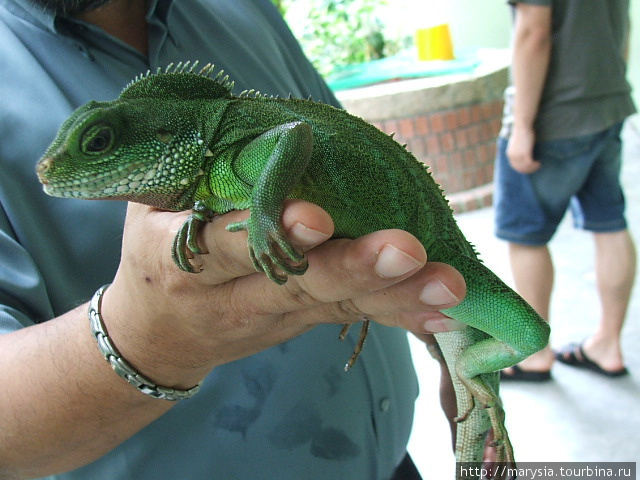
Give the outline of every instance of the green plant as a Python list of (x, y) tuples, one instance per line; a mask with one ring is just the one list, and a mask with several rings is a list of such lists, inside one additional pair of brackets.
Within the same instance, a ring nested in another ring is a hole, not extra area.
[(273, 4), (277, 7), (283, 17), (286, 15), (286, 7), (287, 1), (285, 0), (272, 0)]
[(385, 57), (397, 51), (397, 43), (388, 41), (385, 37), (383, 23), (379, 17), (380, 7), (386, 5), (388, 0), (311, 0), (296, 3), (292, 0), (273, 0), (290, 24), (307, 55), (321, 73), (327, 74), (337, 67), (351, 64), (355, 64)]

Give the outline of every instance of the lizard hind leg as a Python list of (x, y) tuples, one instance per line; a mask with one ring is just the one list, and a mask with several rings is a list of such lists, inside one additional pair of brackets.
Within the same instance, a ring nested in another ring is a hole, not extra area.
[(489, 446), (496, 448), (496, 453), (495, 462), (515, 465), (514, 453), (505, 424), (505, 414), (503, 406), (499, 396), (496, 391), (492, 388), (487, 380), (488, 375), (479, 375), (471, 379), (463, 379), (466, 388), (467, 402), (468, 408), (453, 420), (457, 423), (471, 421), (469, 418), (475, 408), (484, 408), (488, 415), (492, 430), (492, 441)]
[(494, 354), (493, 361), (498, 361), (502, 358), (509, 359), (513, 354), (512, 348), (492, 338), (488, 338), (469, 347), (461, 354), (456, 363), (456, 375), (466, 388), (466, 392), (469, 397), (469, 410), (456, 418), (457, 422), (465, 421), (470, 412), (474, 408), (485, 408), (489, 417), (493, 431), (493, 446), (497, 448), (497, 456), (496, 461), (501, 462), (514, 463), (513, 451), (505, 424), (505, 412), (498, 391), (498, 381), (491, 382), (492, 376), (497, 377), (498, 373), (478, 373), (478, 370), (484, 371), (488, 368), (476, 354), (490, 349)]
[(507, 463), (515, 466), (515, 462), (513, 448), (509, 439), (505, 424), (505, 413), (501, 404), (496, 407), (490, 408), (487, 410), (493, 429), (493, 440), (490, 446), (496, 448), (496, 456), (495, 461), (498, 463)]
[[(359, 356), (362, 351), (370, 326), (370, 319), (365, 316), (363, 320), (359, 335), (359, 339), (354, 348), (354, 352), (346, 364), (343, 370), (348, 371), (355, 364)], [(345, 324), (342, 329), (338, 338), (343, 342), (349, 330), (351, 325), (349, 324)]]

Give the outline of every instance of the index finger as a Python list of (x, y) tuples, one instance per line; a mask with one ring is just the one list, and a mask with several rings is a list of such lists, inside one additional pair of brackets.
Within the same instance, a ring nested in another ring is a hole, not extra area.
[[(427, 257), (423, 246), (413, 235), (400, 230), (386, 230), (373, 233), (353, 240), (347, 239), (334, 239), (319, 246), (308, 252), (309, 268), (306, 273), (300, 276), (289, 276), (287, 283), (281, 286), (269, 281), (265, 281), (262, 275), (243, 279), (243, 284), (253, 292), (252, 298), (245, 299), (245, 306), (253, 311), (258, 311), (270, 314), (285, 314), (302, 310), (310, 322), (314, 321), (311, 309), (329, 304), (339, 308), (340, 302), (348, 299), (362, 296), (394, 285), (415, 274), (425, 265)], [(335, 315), (327, 315), (327, 319), (320, 318), (316, 321), (341, 322), (345, 319)]]
[[(251, 261), (247, 244), (247, 235), (246, 231), (230, 232), (226, 230), (227, 225), (241, 221), (249, 215), (248, 210), (231, 212), (214, 218), (202, 231), (199, 240), (209, 253), (194, 256), (193, 262), (202, 266), (203, 272), (199, 274), (207, 283), (218, 284), (226, 282), (235, 278), (246, 276), (256, 272)], [(295, 248), (302, 251), (306, 251), (329, 239), (333, 233), (333, 222), (330, 216), (321, 208), (311, 203), (300, 200), (290, 200), (285, 202), (282, 218), (282, 225), (289, 239)]]

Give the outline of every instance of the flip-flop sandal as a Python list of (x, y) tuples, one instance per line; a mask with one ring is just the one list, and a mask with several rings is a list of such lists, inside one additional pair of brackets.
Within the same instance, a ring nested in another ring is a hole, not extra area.
[(554, 352), (556, 360), (567, 365), (589, 370), (607, 377), (618, 377), (628, 374), (628, 371), (626, 367), (613, 371), (604, 369), (590, 359), (584, 352), (582, 344), (575, 343), (571, 343), (559, 350)]
[(550, 371), (533, 371), (523, 370), (519, 365), (515, 365), (510, 367), (510, 371), (505, 369), (500, 372), (501, 381), (514, 381), (537, 382), (543, 382), (552, 379)]

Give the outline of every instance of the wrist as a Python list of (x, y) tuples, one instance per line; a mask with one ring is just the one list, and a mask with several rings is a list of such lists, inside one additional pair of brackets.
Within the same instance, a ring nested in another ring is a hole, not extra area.
[(188, 335), (184, 335), (185, 329), (181, 328), (180, 319), (172, 316), (169, 309), (163, 308), (162, 304), (152, 301), (134, 290), (127, 290), (115, 281), (104, 293), (101, 309), (101, 316), (111, 341), (117, 348), (121, 356), (137, 371), (156, 384), (168, 388), (183, 390), (188, 390), (199, 384), (212, 368), (196, 341)]
[(109, 285), (105, 285), (96, 291), (89, 305), (88, 315), (92, 334), (95, 338), (99, 349), (103, 357), (111, 366), (114, 372), (141, 392), (154, 398), (172, 401), (187, 399), (193, 396), (200, 390), (201, 382), (188, 389), (181, 389), (166, 387), (156, 383), (140, 372), (124, 358), (109, 336), (101, 311), (103, 295)]

